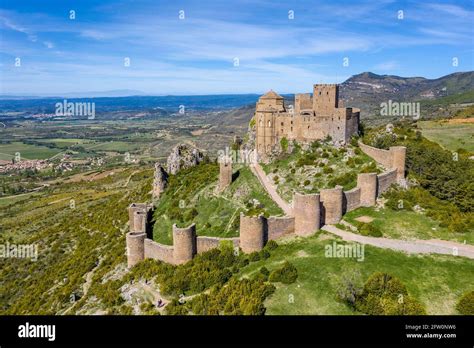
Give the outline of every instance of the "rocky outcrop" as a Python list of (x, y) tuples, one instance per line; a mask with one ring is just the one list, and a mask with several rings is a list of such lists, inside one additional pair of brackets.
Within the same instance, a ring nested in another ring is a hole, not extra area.
[(168, 182), (168, 175), (167, 173), (159, 162), (158, 161), (155, 165), (155, 169), (153, 185), (153, 199), (159, 199), (160, 196), (166, 187)]
[(197, 165), (203, 161), (203, 154), (196, 148), (190, 145), (186, 144), (177, 144), (172, 150), (167, 160), (167, 172), (173, 175), (177, 173), (182, 169), (193, 167)]

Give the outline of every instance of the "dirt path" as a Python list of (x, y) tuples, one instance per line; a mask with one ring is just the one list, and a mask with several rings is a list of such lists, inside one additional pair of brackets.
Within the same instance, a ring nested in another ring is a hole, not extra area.
[(408, 241), (394, 239), (363, 236), (342, 230), (332, 225), (324, 225), (321, 229), (325, 231), (336, 235), (347, 241), (352, 241), (360, 243), (388, 249), (403, 251), (416, 254), (425, 253), (445, 254), (447, 255), (462, 256), (474, 259), (474, 246), (450, 241), (446, 241), (437, 239)]
[(255, 163), (256, 164), (250, 164), (250, 168), (253, 174), (258, 178), (260, 182), (264, 187), (272, 199), (284, 212), (288, 216), (292, 216), (293, 214), (291, 206), (287, 202), (283, 200), (277, 192), (276, 187), (272, 184), (259, 164)]

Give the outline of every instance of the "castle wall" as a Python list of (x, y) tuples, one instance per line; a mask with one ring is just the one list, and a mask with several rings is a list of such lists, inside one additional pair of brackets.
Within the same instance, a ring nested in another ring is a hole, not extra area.
[(267, 240), (274, 240), (286, 235), (291, 234), (295, 232), (295, 217), (276, 217), (272, 216), (267, 219)]
[(150, 258), (168, 263), (173, 264), (175, 263), (174, 256), (174, 250), (173, 246), (165, 245), (156, 242), (151, 239), (146, 238), (144, 242), (144, 246), (145, 258)]
[(360, 189), (360, 206), (367, 207), (375, 205), (376, 201), (377, 193), (377, 173), (360, 173), (357, 177), (357, 185)]
[(320, 198), (322, 205), (321, 217), (324, 224), (335, 224), (339, 223), (342, 217), (343, 200), (343, 196), (342, 187), (338, 186), (338, 187), (331, 189), (324, 189), (320, 191)]
[(343, 191), (343, 213), (349, 212), (358, 208), (361, 204), (361, 189), (357, 187), (348, 191)]
[(405, 175), (406, 150), (406, 147), (402, 146), (393, 146), (395, 147), (390, 147), (391, 157), (391, 168), (396, 168), (397, 170), (397, 181), (399, 182), (404, 179)]
[(391, 168), (392, 162), (391, 156), (391, 152), (388, 150), (379, 149), (365, 144), (359, 141), (359, 146), (362, 151), (369, 156), (382, 165), (387, 168)]
[(219, 247), (222, 240), (223, 241), (231, 241), (234, 247), (239, 247), (239, 238), (224, 238), (214, 237), (200, 236), (198, 237), (197, 238), (197, 253), (199, 254)]
[(265, 232), (266, 224), (262, 215), (256, 217), (254, 216), (245, 216), (242, 212), (240, 218), (240, 247), (244, 253), (249, 253), (262, 250), (264, 246)]
[(377, 194), (380, 196), (383, 192), (387, 191), (389, 187), (393, 184), (397, 182), (397, 169), (395, 168), (378, 175), (377, 176)]
[(309, 194), (303, 195), (295, 192), (293, 200), (293, 209), (295, 217), (295, 233), (299, 235), (310, 235), (319, 230), (320, 226), (320, 194)]
[(146, 233), (142, 232), (130, 232), (126, 234), (127, 258), (127, 263), (129, 268), (132, 267), (140, 261), (144, 260), (145, 256), (144, 242), (146, 237)]
[(356, 108), (348, 108), (346, 120), (346, 132), (345, 137), (347, 141), (354, 135), (358, 135), (359, 134), (360, 122), (360, 110)]
[(295, 95), (294, 112), (295, 114), (299, 114), (302, 110), (312, 110), (313, 106), (312, 96), (309, 94), (297, 94)]
[(176, 264), (180, 264), (185, 263), (189, 261), (193, 258), (196, 253), (196, 230), (194, 222), (193, 224), (185, 228), (178, 228), (175, 223), (173, 226), (173, 234), (174, 260)]

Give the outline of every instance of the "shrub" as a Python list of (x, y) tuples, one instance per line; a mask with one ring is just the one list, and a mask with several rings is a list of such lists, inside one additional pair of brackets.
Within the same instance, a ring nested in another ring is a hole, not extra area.
[(306, 186), (310, 185), (311, 183), (311, 181), (307, 179), (307, 180), (304, 181), (303, 185)]
[(379, 228), (375, 225), (371, 223), (356, 222), (356, 226), (360, 234), (366, 236), (378, 237), (382, 237), (383, 235)]
[(333, 171), (333, 168), (329, 167), (324, 167), (323, 172), (324, 173), (326, 174), (333, 173), (334, 169)]
[(351, 172), (349, 172), (332, 179), (328, 184), (330, 187), (334, 187), (338, 185), (343, 186), (345, 190), (349, 188), (349, 187), (354, 185), (356, 181), (356, 174)]
[(259, 252), (260, 256), (260, 259), (265, 260), (263, 259), (267, 259), (271, 256), (268, 250), (267, 249), (263, 249)]
[(360, 272), (350, 272), (350, 273), (343, 275), (336, 294), (337, 300), (347, 304), (352, 308), (355, 309), (356, 303), (357, 298), (362, 294), (362, 287), (360, 279)]
[(355, 308), (364, 313), (371, 315), (418, 315), (427, 314), (422, 304), (415, 299), (410, 297), (404, 284), (397, 278), (389, 274), (380, 272), (376, 272), (369, 277), (364, 286), (362, 293), (356, 297)]
[(269, 250), (274, 250), (278, 247), (278, 243), (274, 240), (270, 240), (266, 243), (265, 248)]
[(255, 262), (260, 260), (260, 256), (259, 252), (252, 252), (249, 256), (249, 261), (251, 262)]
[(288, 144), (288, 139), (285, 137), (283, 137), (280, 141), (280, 143), (281, 147), (284, 152), (287, 152), (289, 143)]
[(285, 284), (290, 284), (295, 282), (298, 276), (298, 273), (296, 267), (287, 261), (286, 261), (282, 268), (272, 271), (269, 276), (269, 281), (274, 282), (281, 282)]
[(463, 294), (459, 300), (456, 306), (457, 311), (462, 314), (465, 315), (474, 315), (474, 291), (468, 291)]

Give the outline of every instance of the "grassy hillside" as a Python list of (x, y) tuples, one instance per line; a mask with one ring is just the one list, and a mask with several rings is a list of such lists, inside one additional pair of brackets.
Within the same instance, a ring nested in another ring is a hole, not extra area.
[(284, 154), (269, 164), (263, 165), (264, 170), (269, 177), (277, 186), (277, 190), (282, 197), (287, 201), (291, 201), (293, 197), (293, 192), (308, 193), (316, 193), (325, 188), (333, 188), (337, 185), (342, 185), (345, 191), (354, 188), (357, 182), (357, 174), (363, 172), (381, 172), (383, 168), (379, 166), (369, 157), (364, 154), (357, 147), (350, 145), (346, 148), (342, 148), (338, 149), (327, 143), (315, 141), (310, 147), (303, 149), (299, 146), (295, 146), (292, 152), (288, 154)]
[(95, 302), (91, 307), (91, 313), (96, 312), (101, 306), (101, 302), (96, 299), (97, 294), (103, 292), (102, 281), (104, 276), (125, 262), (125, 234), (127, 230), (128, 216), (126, 208), (132, 201), (144, 201), (150, 188), (152, 171), (147, 169), (132, 168), (93, 182), (67, 183), (58, 184), (28, 200), (18, 200), (15, 204), (2, 207), (0, 214), (0, 244), (33, 244), (38, 246), (38, 261), (18, 258), (0, 258), (0, 314), (61, 314), (72, 313), (90, 301)]
[(279, 241), (279, 247), (273, 251), (269, 259), (252, 263), (243, 271), (242, 276), (251, 277), (263, 266), (271, 270), (288, 261), (295, 265), (298, 271), (298, 278), (295, 283), (283, 286), (278, 284), (275, 293), (264, 302), (267, 309), (267, 314), (281, 315), (285, 314), (296, 315), (308, 315), (312, 314), (339, 315), (357, 314), (344, 304), (336, 300), (336, 292), (344, 276), (359, 273), (361, 282), (365, 281), (372, 272), (386, 272), (396, 276), (406, 285), (410, 294), (420, 301), (426, 307), (428, 314), (456, 314), (455, 305), (462, 293), (471, 289), (474, 282), (474, 264), (472, 260), (460, 257), (444, 256), (410, 256), (406, 254), (389, 250), (366, 246), (364, 260), (360, 262), (353, 258), (331, 258), (325, 257), (325, 246), (330, 245), (335, 241), (342, 244), (346, 244), (325, 233), (319, 233), (311, 238), (290, 238), (284, 243)]
[(196, 222), (197, 234), (209, 236), (230, 237), (238, 236), (240, 212), (261, 213), (267, 216), (274, 215), (281, 215), (282, 211), (269, 197), (249, 168), (245, 166), (234, 165), (234, 182), (221, 194), (217, 194), (218, 172), (218, 165), (214, 163), (209, 163), (181, 171), (176, 176), (170, 176), (169, 184), (166, 190), (159, 200), (154, 213), (154, 221), (153, 238), (158, 242), (172, 245), (172, 225), (175, 223), (182, 227)]

